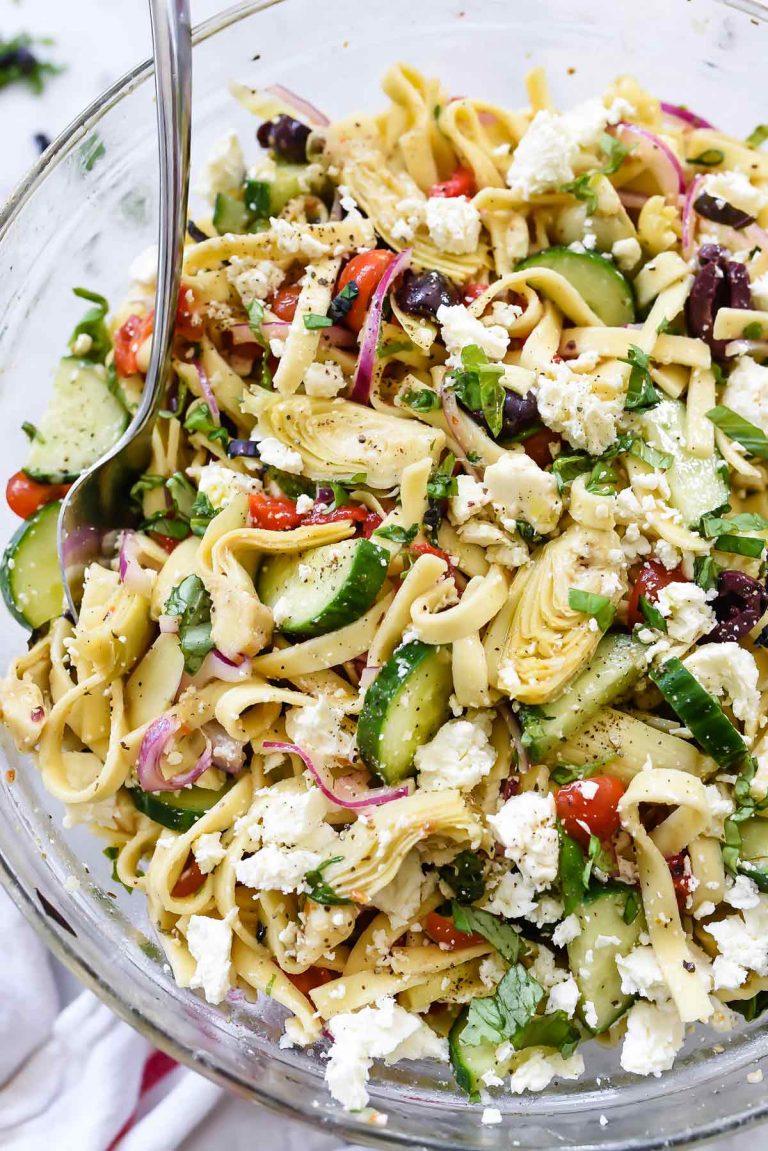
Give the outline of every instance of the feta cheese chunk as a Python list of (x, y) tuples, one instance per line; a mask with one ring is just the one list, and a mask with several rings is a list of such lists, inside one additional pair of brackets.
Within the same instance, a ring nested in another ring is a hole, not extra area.
[(507, 351), (510, 338), (506, 329), (499, 325), (486, 325), (470, 313), (464, 304), (451, 305), (441, 304), (436, 315), (441, 328), (441, 335), (446, 348), (449, 353), (447, 363), (449, 367), (461, 367), (461, 350), (470, 345), (477, 345), (492, 360), (500, 360)]
[(189, 985), (193, 989), (201, 988), (208, 1002), (216, 1005), (223, 1001), (231, 985), (230, 973), (231, 965), (232, 919), (235, 914), (234, 910), (223, 920), (201, 915), (191, 915), (185, 936), (189, 952), (197, 964)]
[(546, 1015), (562, 1010), (569, 1018), (573, 1017), (578, 1003), (580, 992), (574, 977), (570, 974), (567, 979), (557, 984), (550, 990), (545, 1010)]
[(285, 271), (270, 260), (260, 260), (249, 257), (238, 257), (234, 256), (229, 258), (226, 274), (228, 281), (234, 286), (240, 297), (243, 304), (247, 309), (256, 299), (262, 301), (272, 296), (280, 286), (285, 278)]
[(201, 834), (194, 842), (192, 850), (196, 862), (201, 873), (206, 875), (212, 872), (215, 868), (226, 856), (226, 851), (221, 842), (221, 832)]
[(542, 1091), (556, 1078), (571, 1080), (580, 1078), (584, 1070), (584, 1061), (582, 1056), (577, 1053), (566, 1058), (558, 1054), (550, 1055), (545, 1054), (539, 1049), (534, 1048), (531, 1055), (511, 1075), (509, 1083), (510, 1091), (514, 1094), (521, 1094), (527, 1091)]
[(440, 250), (452, 254), (464, 254), (474, 252), (478, 245), (481, 226), (480, 214), (475, 206), (466, 197), (430, 197), (426, 203), (426, 220), (431, 239)]
[(552, 942), (559, 947), (563, 947), (581, 935), (581, 925), (576, 914), (570, 914), (557, 925), (554, 930), (552, 936)]
[(768, 366), (763, 366), (747, 355), (738, 357), (728, 379), (722, 398), (721, 403), (736, 412), (768, 434)]
[(202, 181), (198, 191), (213, 204), (218, 193), (232, 195), (240, 189), (246, 179), (246, 166), (241, 146), (237, 134), (231, 130), (217, 142), (211, 150), (203, 170)]
[(637, 995), (654, 1002), (665, 1002), (669, 997), (668, 989), (652, 946), (635, 946), (626, 956), (616, 955), (616, 963), (621, 979), (621, 989), (624, 994)]
[(258, 445), (260, 458), (262, 463), (273, 466), (291, 474), (301, 474), (303, 467), (303, 460), (301, 454), (283, 443), (275, 437), (265, 437), (260, 440)]
[(322, 758), (333, 758), (350, 759), (353, 753), (354, 736), (345, 730), (342, 725), (344, 713), (331, 705), (325, 696), (321, 696), (312, 703), (299, 708), (293, 708), (287, 713), (285, 723), (287, 732), (291, 741), (309, 752)]
[(498, 813), (487, 817), (487, 821), (495, 835), (505, 848), (505, 855), (514, 861), (524, 878), (528, 880), (538, 892), (554, 882), (558, 873), (559, 839), (556, 823), (554, 797), (530, 791), (509, 798)]
[(424, 876), (418, 852), (412, 851), (406, 857), (393, 879), (372, 897), (372, 905), (387, 915), (393, 927), (406, 927), (413, 920), (423, 901), (436, 885), (434, 873)]
[(346, 384), (341, 366), (332, 361), (322, 363), (312, 363), (306, 370), (304, 376), (304, 387), (307, 395), (328, 398), (332, 398), (345, 388)]
[(536, 395), (539, 413), (546, 426), (562, 434), (573, 447), (583, 449), (593, 455), (599, 455), (606, 451), (616, 439), (619, 419), (623, 415), (625, 391), (620, 372), (616, 365), (603, 367), (590, 374), (573, 372), (564, 362), (550, 364), (538, 374), (533, 390)]
[(768, 975), (768, 897), (759, 894), (757, 905), (744, 908), (740, 914), (730, 916), (717, 922), (707, 923), (707, 930), (716, 941), (719, 952), (712, 965), (715, 989), (735, 989), (743, 984), (751, 970), (762, 976)]
[(667, 635), (687, 648), (693, 645), (697, 640), (706, 635), (716, 626), (717, 619), (713, 610), (707, 601), (707, 592), (695, 583), (679, 581), (671, 583), (659, 590), (654, 604), (667, 621)]
[(457, 494), (449, 499), (449, 518), (454, 525), (459, 526), (464, 524), (490, 502), (490, 497), (483, 484), (469, 475), (462, 474), (456, 477)]
[(683, 661), (688, 671), (692, 673), (705, 690), (718, 697), (727, 697), (730, 701), (734, 715), (748, 726), (757, 724), (760, 707), (760, 693), (758, 689), (759, 671), (753, 655), (734, 641), (702, 645)]
[(335, 840), (335, 832), (325, 820), (331, 806), (316, 786), (306, 787), (303, 780), (291, 779), (267, 788), (258, 789), (254, 794), (249, 811), (236, 822), (236, 832), (247, 830), (253, 846), (275, 845), (281, 847), (300, 846), (320, 851)]
[(427, 790), (436, 791), (455, 788), (462, 791), (471, 791), (491, 770), (498, 756), (490, 741), (492, 722), (492, 712), (479, 712), (471, 719), (453, 719), (443, 725), (432, 740), (418, 748), (415, 755), (415, 763), (418, 773), (418, 787)]
[(484, 909), (508, 919), (527, 918), (536, 912), (536, 887), (529, 879), (516, 872), (510, 871), (503, 876), (493, 892), (492, 897), (484, 902)]
[(543, 470), (528, 455), (522, 452), (506, 452), (493, 464), (486, 468), (484, 476), (484, 485), (504, 528), (513, 533), (516, 529), (518, 520), (526, 521), (538, 534), (546, 534), (556, 527), (562, 511), (562, 502), (559, 496), (555, 476)]
[(642, 250), (638, 241), (635, 237), (629, 237), (615, 241), (612, 247), (611, 252), (620, 270), (624, 272), (632, 271), (639, 262), (642, 256)]
[(262, 487), (261, 481), (256, 477), (248, 476), (224, 465), (211, 463), (200, 467), (197, 479), (199, 493), (206, 496), (214, 509), (218, 511), (227, 506), (238, 495), (242, 493), (248, 494), (260, 491)]
[(684, 1041), (684, 1026), (673, 1003), (655, 1004), (642, 1001), (635, 1004), (630, 1010), (627, 1017), (627, 1030), (620, 1059), (623, 1070), (639, 1075), (652, 1075), (656, 1077), (673, 1066), (674, 1060)]
[(300, 848), (283, 848), (273, 844), (269, 844), (236, 864), (236, 877), (238, 882), (259, 891), (279, 891), (285, 894), (306, 892), (308, 888), (305, 879), (306, 873), (317, 868), (322, 861), (321, 854)]
[(329, 1054), (325, 1077), (331, 1095), (348, 1110), (361, 1110), (369, 1102), (366, 1086), (370, 1069), (375, 1059), (383, 1059), (389, 1066), (401, 1060), (429, 1058), (445, 1062), (449, 1059), (447, 1041), (438, 1037), (420, 1018), (397, 1005), (391, 996), (379, 998), (374, 1007), (366, 1007), (356, 1012), (337, 1014), (326, 1024), (334, 1042)]

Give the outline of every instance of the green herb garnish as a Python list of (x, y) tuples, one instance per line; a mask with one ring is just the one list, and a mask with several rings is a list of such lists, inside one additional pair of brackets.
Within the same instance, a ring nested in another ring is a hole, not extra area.
[(174, 587), (164, 607), (164, 615), (177, 617), (179, 621), (179, 642), (185, 660), (184, 665), (188, 674), (193, 675), (198, 671), (205, 657), (214, 646), (211, 634), (211, 598), (199, 576), (191, 574)]
[(305, 878), (309, 889), (308, 897), (317, 903), (329, 906), (336, 906), (349, 905), (354, 901), (338, 895), (334, 890), (323, 878), (323, 873), (329, 866), (343, 860), (343, 856), (336, 856), (325, 861), (316, 868), (307, 872)]
[(609, 597), (575, 588), (570, 588), (568, 595), (569, 607), (575, 611), (581, 612), (595, 618), (601, 631), (606, 632), (614, 620), (617, 609)]

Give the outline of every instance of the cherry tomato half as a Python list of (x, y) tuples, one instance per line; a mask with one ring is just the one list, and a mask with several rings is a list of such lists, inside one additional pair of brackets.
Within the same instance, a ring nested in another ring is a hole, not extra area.
[(307, 997), (310, 991), (329, 982), (337, 977), (337, 973), (323, 967), (314, 966), (309, 968), (305, 972), (294, 974), (288, 974), (288, 978), (297, 989)]
[(294, 317), (299, 296), (301, 289), (301, 285), (297, 283), (279, 289), (269, 303), (269, 308), (281, 321), (291, 322)]
[(24, 519), (29, 519), (41, 506), (63, 498), (71, 485), (65, 484), (46, 484), (40, 483), (27, 476), (22, 470), (9, 477), (6, 488), (6, 499), (9, 507), (17, 515)]
[(559, 434), (547, 428), (543, 428), (532, 435), (521, 441), (524, 451), (539, 467), (546, 468), (552, 464), (553, 458), (550, 446), (562, 442)]
[(169, 554), (172, 553), (182, 540), (156, 532), (149, 531), (151, 538), (165, 551)]
[(687, 855), (683, 852), (671, 857), (667, 857), (666, 861), (670, 871), (676, 896), (679, 904), (684, 908), (687, 900), (693, 889), (693, 877), (690, 866), (686, 866)]
[(125, 377), (136, 374), (138, 370), (137, 361), (137, 352), (146, 338), (152, 333), (154, 321), (154, 313), (150, 312), (147, 316), (142, 317), (135, 314), (130, 315), (123, 325), (118, 329), (114, 336), (114, 358), (115, 368), (118, 376)]
[(313, 509), (304, 517), (302, 522), (308, 524), (322, 524), (348, 520), (355, 522), (364, 523), (369, 515), (367, 508), (359, 505), (345, 505), (326, 511)]
[(435, 942), (450, 950), (454, 950), (475, 945), (483, 942), (483, 937), (475, 933), (465, 933), (458, 930), (451, 918), (433, 911), (427, 914), (423, 923), (426, 934)]
[(593, 776), (587, 779), (575, 781), (560, 788), (555, 797), (557, 814), (567, 834), (584, 846), (588, 846), (590, 835), (595, 835), (603, 842), (609, 841), (619, 827), (620, 820), (617, 808), (625, 790), (623, 785), (617, 778), (610, 776)]
[(197, 299), (192, 288), (182, 282), (181, 286), (175, 324), (175, 334), (191, 342), (199, 340), (203, 331), (203, 320)]
[(358, 294), (346, 315), (345, 324), (357, 333), (363, 326), (373, 293), (393, 259), (395, 254), (385, 249), (374, 249), (355, 256), (346, 264), (339, 277), (336, 290), (337, 294), (353, 280), (358, 290)]
[(195, 893), (202, 886), (205, 878), (191, 852), (183, 869), (171, 892), (173, 898), (184, 898)]
[(383, 522), (383, 517), (373, 512), (369, 512), (362, 524), (362, 536), (369, 540), (373, 534)]
[(285, 497), (272, 497), (257, 492), (249, 496), (249, 504), (250, 518), (253, 526), (268, 530), (285, 531), (298, 527), (303, 521), (304, 517), (296, 511), (296, 502)]
[(661, 562), (654, 560), (650, 560), (645, 563), (634, 583), (628, 599), (627, 618), (628, 627), (632, 629), (636, 624), (644, 622), (640, 609), (639, 602), (641, 595), (651, 602), (655, 601), (660, 590), (674, 582), (687, 582), (680, 567), (668, 571)]
[(466, 305), (477, 299), (487, 290), (488, 284), (473, 283), (469, 283), (464, 285), (461, 290)]
[(453, 198), (465, 196), (470, 197), (475, 194), (476, 188), (474, 174), (471, 169), (459, 165), (446, 181), (434, 184), (430, 189), (429, 196), (434, 197)]

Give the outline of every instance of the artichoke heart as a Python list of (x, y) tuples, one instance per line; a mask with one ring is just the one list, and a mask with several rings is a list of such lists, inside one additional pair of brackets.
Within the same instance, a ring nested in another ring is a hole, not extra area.
[(623, 565), (616, 557), (622, 553), (616, 533), (574, 525), (558, 538), (548, 543), (530, 566), (519, 571), (510, 593), (508, 624), (498, 664), (497, 687), (513, 698), (528, 704), (543, 704), (558, 697), (567, 684), (593, 655), (602, 634), (592, 618), (569, 606), (569, 590), (575, 588), (607, 597), (616, 606), (627, 588)]
[(406, 420), (344, 400), (333, 400), (296, 395), (271, 402), (259, 413), (259, 430), (263, 436), (273, 436), (302, 455), (304, 475), (313, 480), (347, 479), (364, 472), (369, 487), (385, 489), (398, 485), (404, 468), (429, 456), (436, 462), (446, 442), (442, 432), (413, 420)]
[(118, 573), (94, 563), (88, 568), (79, 618), (69, 649), (70, 656), (79, 673), (86, 676), (97, 673), (110, 680), (129, 672), (148, 649), (152, 638), (152, 628), (149, 615), (149, 602), (143, 597), (132, 593), (121, 583)]

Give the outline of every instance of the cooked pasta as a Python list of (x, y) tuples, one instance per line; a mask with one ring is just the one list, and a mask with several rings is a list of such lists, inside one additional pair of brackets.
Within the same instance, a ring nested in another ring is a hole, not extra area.
[(476, 1103), (501, 1086), (536, 1089), (585, 1069), (580, 1047), (595, 1036), (618, 1046), (624, 1072), (654, 1075), (671, 1067), (689, 1023), (727, 1027), (762, 1010), (768, 970), (768, 657), (765, 549), (768, 538), (768, 160), (757, 142), (735, 140), (621, 77), (600, 97), (558, 113), (540, 68), (527, 79), (529, 107), (513, 111), (474, 97), (449, 98), (440, 81), (398, 64), (384, 75), (384, 110), (336, 121), (245, 88), (233, 92), (261, 121), (253, 157), (230, 135), (208, 164), (210, 207), (190, 224), (166, 405), (153, 432), (151, 466), (131, 490), (137, 529), (108, 532), (86, 576), (78, 621), (64, 615), (55, 564), (57, 509), (68, 485), (120, 436), (143, 388), (152, 331), (151, 276), (138, 271), (127, 303), (112, 312), (96, 293), (72, 338), (23, 470), (9, 482), (9, 503), (27, 520), (4, 555), (1, 584), (10, 609), (34, 636), (0, 685), (3, 721), (73, 821), (88, 821), (107, 843), (117, 881), (142, 896), (176, 981), (219, 1005), (234, 991), (271, 997), (286, 1009), (284, 1045), (331, 1041), (327, 1084), (345, 1108), (365, 1108), (367, 1075), (375, 1059), (450, 1059), (459, 1087)]

